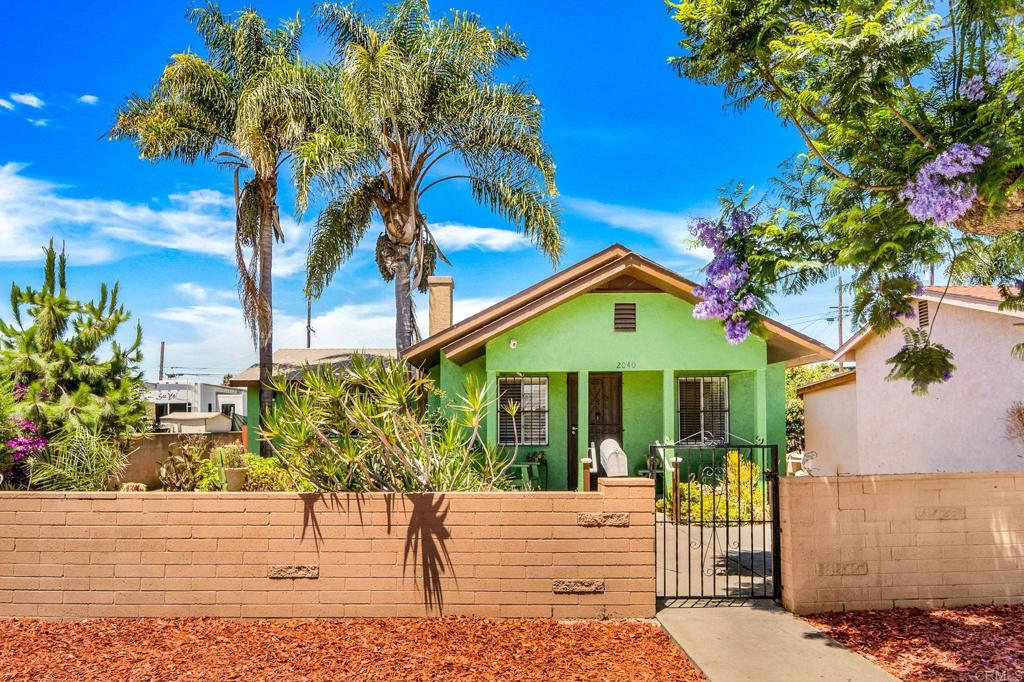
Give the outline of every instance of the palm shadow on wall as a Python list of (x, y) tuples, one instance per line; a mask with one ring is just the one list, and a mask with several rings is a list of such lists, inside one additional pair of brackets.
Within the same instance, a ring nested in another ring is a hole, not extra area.
[(442, 577), (448, 573), (455, 579), (454, 569), (446, 544), (451, 535), (445, 525), (449, 506), (443, 494), (420, 493), (406, 496), (413, 506), (408, 525), (403, 556), (403, 577), (411, 564), (413, 577), (421, 581), (424, 605), (428, 612), (436, 610), (438, 614), (443, 614), (444, 600)]

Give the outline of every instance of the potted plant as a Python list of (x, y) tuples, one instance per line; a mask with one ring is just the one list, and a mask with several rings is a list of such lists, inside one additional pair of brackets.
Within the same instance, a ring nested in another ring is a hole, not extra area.
[(213, 450), (212, 459), (217, 468), (219, 486), (222, 491), (236, 492), (242, 490), (245, 484), (248, 466), (245, 460), (245, 448), (240, 444), (221, 445)]

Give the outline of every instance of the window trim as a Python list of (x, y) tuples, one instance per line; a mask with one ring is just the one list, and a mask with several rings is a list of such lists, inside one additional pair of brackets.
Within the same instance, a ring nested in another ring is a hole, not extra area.
[[(497, 445), (508, 446), (533, 447), (550, 445), (550, 383), (548, 375), (520, 375), (498, 376), (497, 395), (498, 402)], [(522, 388), (524, 380), (534, 381), (543, 386), (545, 397), (543, 410), (532, 409), (524, 411), (521, 403), (517, 416), (519, 423), (519, 443), (512, 440), (502, 440), (502, 420), (510, 418), (509, 414), (504, 410), (501, 402), (502, 386), (503, 382), (516, 382), (520, 384), (520, 396), (522, 396)], [(531, 414), (544, 414), (544, 440), (523, 441), (522, 418), (527, 412)]]
[[(724, 419), (725, 443), (729, 442), (730, 426), (730, 383), (728, 375), (702, 375), (698, 376), (677, 376), (676, 411), (677, 445), (696, 447), (707, 447), (722, 444), (715, 441), (708, 441), (703, 433), (708, 430), (705, 427), (705, 382), (710, 380), (723, 386), (724, 407), (722, 411)], [(698, 408), (698, 417), (700, 424), (701, 440), (685, 440), (682, 432), (682, 415), (683, 407), (680, 393), (683, 383), (697, 383), (699, 386), (700, 404)]]

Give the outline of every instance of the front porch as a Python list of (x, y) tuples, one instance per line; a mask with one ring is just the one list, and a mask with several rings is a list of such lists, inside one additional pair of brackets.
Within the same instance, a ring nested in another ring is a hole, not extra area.
[[(650, 447), (654, 442), (697, 444), (712, 437), (733, 442), (784, 443), (784, 412), (775, 403), (782, 399), (783, 366), (771, 365), (763, 368), (731, 372), (666, 369), (658, 370), (591, 370), (509, 373), (486, 371), (489, 408), (485, 430), (488, 443), (514, 450), (518, 438), (517, 462), (524, 462), (536, 453), (543, 453), (546, 466), (540, 487), (551, 490), (584, 489), (584, 468), (580, 463), (593, 443), (596, 449), (604, 439), (611, 438), (620, 443), (627, 456), (630, 475), (639, 475), (646, 467)], [(520, 411), (513, 420), (503, 407), (514, 400)]]

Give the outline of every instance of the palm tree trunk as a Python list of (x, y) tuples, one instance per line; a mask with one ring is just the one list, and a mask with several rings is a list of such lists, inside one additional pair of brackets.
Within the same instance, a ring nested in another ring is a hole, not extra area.
[[(273, 406), (273, 392), (269, 386), (273, 371), (273, 359), (272, 266), (276, 193), (273, 188), (261, 189), (261, 212), (259, 242), (259, 279), (260, 303), (266, 307), (257, 318), (260, 322), (258, 352), (260, 392), (259, 397), (260, 410), (259, 419), (260, 432), (264, 429), (266, 418)], [(260, 438), (260, 455), (266, 457), (273, 455), (268, 443)]]
[(398, 245), (394, 269), (395, 304), (396, 316), (396, 349), (401, 353), (416, 342), (415, 321), (413, 317), (411, 283), (410, 277), (411, 269), (411, 259), (410, 248), (406, 245)]

